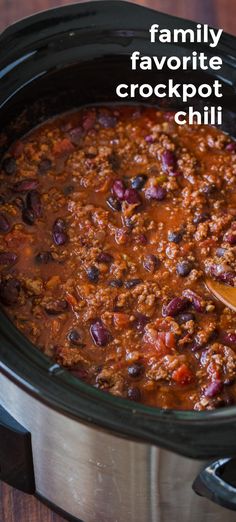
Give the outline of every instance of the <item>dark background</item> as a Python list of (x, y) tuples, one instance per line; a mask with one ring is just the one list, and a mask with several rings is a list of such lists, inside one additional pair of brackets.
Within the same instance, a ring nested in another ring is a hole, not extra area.
[[(141, 4), (166, 13), (212, 25), (220, 28), (229, 33), (236, 35), (236, 0), (141, 0), (137, 0), (133, 3)], [(0, 522), (63, 522), (63, 519), (51, 511), (33, 497), (24, 494), (11, 488), (4, 484), (0, 484)], [(72, 3), (70, 0), (34, 0), (30, 2), (29, 0), (0, 0), (0, 31), (2, 31), (5, 27), (21, 18), (28, 16), (36, 12)]]

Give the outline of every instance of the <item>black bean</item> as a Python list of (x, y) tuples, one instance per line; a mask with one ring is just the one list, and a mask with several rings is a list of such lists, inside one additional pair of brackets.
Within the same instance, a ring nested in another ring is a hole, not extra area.
[(22, 211), (22, 218), (25, 223), (32, 226), (35, 222), (35, 215), (32, 209), (25, 207)]
[(5, 214), (1, 213), (0, 214), (0, 233), (7, 233), (10, 229), (10, 224)]
[(150, 254), (146, 256), (143, 262), (144, 269), (152, 273), (153, 274), (160, 264), (160, 262), (158, 258), (154, 254)]
[(138, 363), (134, 363), (128, 367), (128, 373), (130, 377), (139, 377), (143, 374), (144, 368), (142, 364)]
[(81, 336), (78, 330), (74, 329), (70, 331), (68, 335), (68, 338), (71, 343), (71, 344), (76, 345), (76, 346), (81, 345)]
[(17, 256), (15, 253), (11, 252), (0, 252), (0, 265), (11, 265), (15, 264), (17, 260)]
[(107, 329), (103, 323), (101, 319), (96, 319), (91, 325), (90, 329), (90, 333), (93, 340), (95, 344), (102, 347), (108, 344), (111, 339), (111, 337), (110, 333)]
[(191, 271), (193, 266), (191, 262), (187, 260), (183, 260), (177, 264), (176, 270), (179, 276), (180, 275), (182, 277), (186, 277)]
[(53, 259), (52, 255), (50, 251), (42, 251), (44, 252), (39, 252), (35, 257), (35, 259), (36, 263), (41, 264), (47, 264), (52, 261), (53, 261)]
[(41, 217), (42, 215), (42, 209), (40, 193), (36, 190), (31, 190), (33, 191), (29, 191), (26, 198), (26, 202), (27, 208), (31, 209), (33, 212), (36, 218)]
[(113, 152), (108, 158), (108, 160), (113, 170), (116, 171), (120, 168), (120, 164), (121, 162), (119, 156), (117, 154)]
[(216, 192), (217, 188), (215, 184), (213, 182), (212, 184), (203, 186), (202, 191), (205, 195), (210, 196)]
[(44, 174), (50, 170), (51, 170), (52, 166), (52, 161), (46, 157), (39, 162), (38, 167), (39, 174)]
[(111, 196), (107, 199), (107, 203), (110, 208), (114, 211), (120, 211), (122, 207), (121, 204), (121, 202), (117, 199)]
[(53, 225), (53, 230), (52, 232), (54, 243), (58, 246), (64, 245), (68, 240), (68, 236), (66, 230), (66, 225), (65, 221), (61, 218), (57, 218)]
[(142, 280), (137, 278), (138, 279), (131, 279), (124, 282), (126, 283), (124, 283), (126, 288), (133, 288), (142, 283)]
[(147, 180), (147, 176), (145, 174), (141, 174), (139, 175), (138, 175), (134, 178), (131, 181), (131, 185), (133, 189), (139, 190), (143, 188)]
[(96, 283), (98, 282), (100, 273), (98, 268), (96, 266), (92, 265), (87, 270), (87, 276), (90, 282)]
[(177, 317), (177, 321), (179, 324), (183, 324), (189, 321), (194, 321), (195, 319), (195, 315), (189, 312), (182, 312), (184, 313), (180, 313)]
[(75, 188), (73, 185), (67, 185), (69, 186), (65, 186), (63, 189), (63, 192), (65, 196), (67, 196), (74, 192)]
[(210, 219), (210, 214), (206, 212), (200, 212), (202, 213), (198, 212), (200, 213), (195, 213), (193, 220), (193, 223), (196, 224), (202, 223)]
[(173, 242), (177, 244), (181, 242), (183, 235), (183, 231), (181, 230), (177, 230), (179, 231), (168, 231), (168, 241)]
[(15, 304), (18, 302), (21, 286), (21, 284), (19, 280), (15, 279), (8, 279), (10, 280), (2, 281), (0, 284), (0, 301), (5, 305), (10, 306)]
[(12, 157), (8, 157), (3, 160), (2, 167), (3, 170), (6, 175), (13, 175), (16, 173), (17, 167), (16, 160)]
[(224, 257), (224, 256), (227, 251), (225, 248), (220, 247), (216, 249), (216, 256), (219, 257)]
[(47, 303), (45, 306), (45, 311), (46, 311), (48, 315), (58, 315), (63, 313), (68, 310), (68, 302), (65, 300), (58, 300)]
[(119, 288), (123, 286), (123, 281), (120, 279), (114, 279), (112, 280), (111, 280), (108, 282), (109, 286), (116, 288)]
[(131, 400), (136, 401), (134, 402), (139, 402), (141, 399), (141, 393), (139, 389), (140, 388), (134, 387), (129, 387), (127, 391), (127, 397)]

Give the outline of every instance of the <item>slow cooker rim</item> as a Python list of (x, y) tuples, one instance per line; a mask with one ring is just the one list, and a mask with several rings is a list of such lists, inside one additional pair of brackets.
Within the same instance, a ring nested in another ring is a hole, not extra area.
[[(167, 421), (176, 424), (186, 424), (196, 426), (205, 426), (210, 419), (212, 424), (227, 423), (236, 418), (236, 406), (229, 407), (219, 410), (205, 411), (165, 410), (147, 406), (107, 394), (71, 376), (68, 371), (59, 367), (54, 370), (52, 361), (24, 337), (1, 311), (0, 316), (2, 329), (0, 333), (0, 352), (1, 356), (0, 371), (31, 395), (44, 402), (50, 407), (76, 419), (92, 422), (106, 429), (113, 429), (109, 419), (95, 418), (94, 413), (88, 412), (91, 402), (102, 404), (108, 409), (116, 411), (120, 414), (125, 413), (135, 423), (138, 418), (138, 424), (145, 425), (149, 421)], [(99, 2), (87, 2), (83, 4), (73, 4), (40, 12), (17, 22), (5, 30), (0, 37), (0, 45), (4, 39), (13, 36), (15, 32), (23, 29), (25, 24), (29, 26), (33, 22), (39, 21), (55, 13), (64, 13), (75, 9), (81, 11), (89, 6), (95, 9), (100, 9), (112, 4), (127, 9), (137, 9), (163, 15), (168, 19), (188, 22), (183, 19), (167, 15), (136, 4), (132, 4), (119, 0), (106, 0)], [(72, 408), (70, 399), (76, 397), (76, 392), (80, 393), (88, 410), (82, 413), (78, 403), (76, 408)], [(125, 427), (124, 419), (119, 420), (120, 434), (131, 436), (126, 425)], [(58, 383), (61, 389), (65, 391), (64, 402), (58, 398)], [(28, 363), (24, 368), (19, 366), (22, 360), (17, 357), (17, 352), (24, 356), (24, 361)], [(235, 38), (224, 33), (225, 37), (229, 36), (231, 44), (233, 39), (235, 45)], [(42, 375), (47, 386), (44, 387), (41, 379)], [(146, 433), (144, 428), (144, 438), (146, 439)], [(187, 21), (192, 25), (196, 22)], [(30, 371), (31, 378), (26, 374)]]

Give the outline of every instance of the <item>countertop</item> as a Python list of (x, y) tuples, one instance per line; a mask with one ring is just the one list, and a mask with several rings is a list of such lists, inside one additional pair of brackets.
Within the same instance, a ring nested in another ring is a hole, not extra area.
[[(149, 0), (143, 1), (136, 0), (135, 3), (147, 6), (157, 10), (181, 17), (198, 21), (202, 23), (207, 23), (217, 27), (223, 28), (227, 33), (236, 34), (235, 23), (235, 0)], [(62, 522), (65, 520), (54, 513), (33, 497), (22, 493), (0, 482), (0, 518), (1, 522)], [(70, 0), (33, 0), (33, 2), (26, 0), (0, 0), (0, 32), (8, 25), (19, 19), (30, 15), (36, 12), (72, 3)]]

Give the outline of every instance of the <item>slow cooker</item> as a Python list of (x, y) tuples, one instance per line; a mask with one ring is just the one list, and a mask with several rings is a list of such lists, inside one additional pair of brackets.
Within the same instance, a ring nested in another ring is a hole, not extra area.
[[(235, 521), (236, 497), (236, 406), (205, 412), (162, 410), (149, 407), (106, 394), (76, 379), (64, 369), (47, 358), (22, 335), (1, 312), (0, 341), (0, 478), (16, 488), (35, 495), (72, 520), (87, 522), (204, 522)], [(162, 55), (163, 49), (160, 44), (151, 44), (148, 37), (149, 26), (154, 23), (170, 28), (196, 28), (195, 23), (171, 17), (136, 5), (118, 1), (102, 1), (69, 6), (40, 13), (17, 23), (6, 30), (0, 37), (0, 108), (1, 130), (7, 138), (0, 141), (2, 153), (14, 140), (45, 119), (61, 112), (83, 105), (117, 101), (115, 89), (120, 82), (140, 81), (156, 82), (157, 72), (130, 71), (130, 53), (138, 49), (145, 55)], [(184, 73), (196, 83), (219, 77), (223, 84), (224, 122), (222, 128), (233, 136), (236, 132), (236, 96), (236, 38), (223, 33), (216, 53), (223, 59), (223, 67), (210, 75), (197, 71)], [(186, 43), (181, 45), (167, 44), (165, 52), (169, 55), (182, 55), (193, 50), (193, 45)], [(215, 53), (207, 44), (195, 44), (196, 51), (203, 50), (207, 55)], [(158, 80), (168, 77), (169, 71), (158, 73)], [(165, 107), (174, 107), (174, 101), (164, 100)], [(202, 101), (197, 99), (193, 103), (201, 108)], [(180, 101), (175, 107), (184, 105)]]

